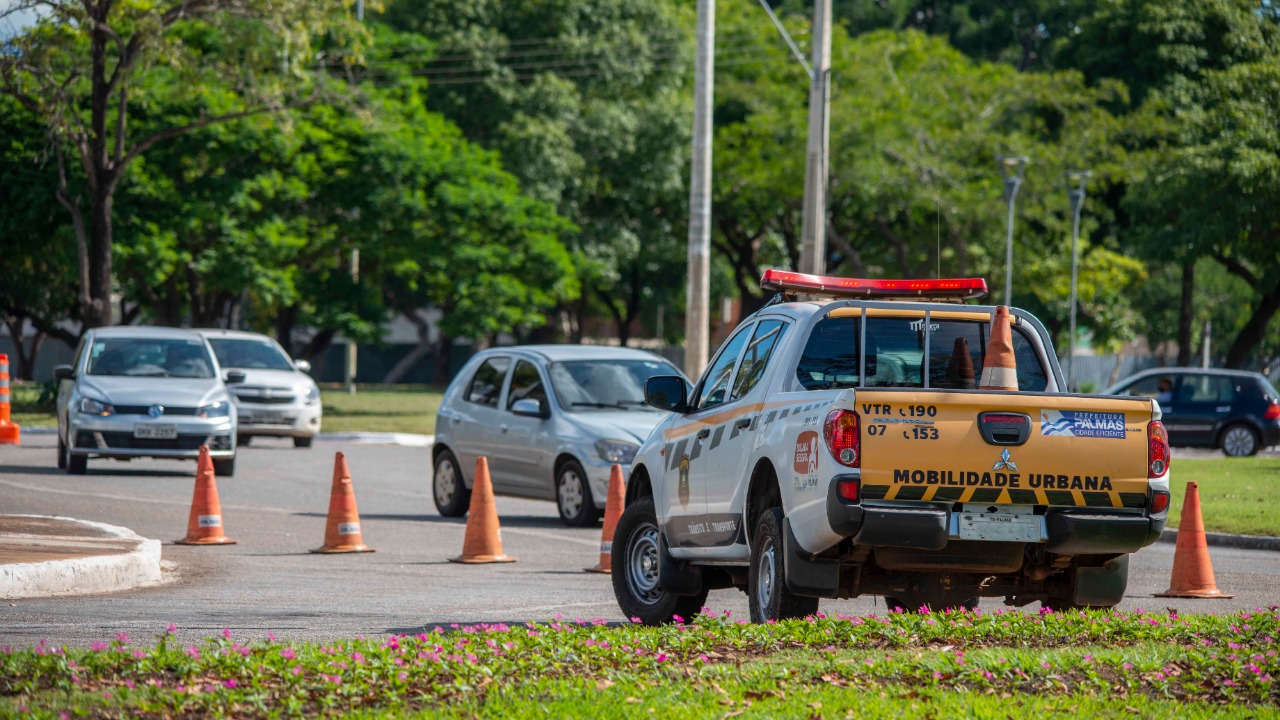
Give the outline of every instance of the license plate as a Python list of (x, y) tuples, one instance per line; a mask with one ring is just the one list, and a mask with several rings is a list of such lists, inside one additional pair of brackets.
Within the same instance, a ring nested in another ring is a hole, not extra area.
[(995, 514), (979, 513), (961, 513), (959, 523), (959, 535), (961, 539), (1022, 542), (1036, 542), (1040, 540), (1040, 517), (1031, 515)]
[(134, 437), (138, 438), (153, 439), (176, 439), (178, 435), (176, 425), (168, 424), (149, 424), (145, 425), (135, 425), (134, 433)]
[(286, 418), (282, 412), (269, 412), (255, 411), (251, 417), (252, 422), (260, 424), (282, 424)]

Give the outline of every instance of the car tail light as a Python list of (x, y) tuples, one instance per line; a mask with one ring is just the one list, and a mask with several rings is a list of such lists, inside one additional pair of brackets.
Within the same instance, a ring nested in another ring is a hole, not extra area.
[(841, 500), (850, 503), (855, 503), (859, 502), (860, 496), (860, 479), (856, 478), (843, 478), (838, 481), (837, 488), (837, 492)]
[(1168, 509), (1170, 501), (1170, 495), (1169, 491), (1157, 490), (1152, 492), (1149, 500), (1150, 514), (1160, 514)]
[(1273, 401), (1266, 409), (1264, 413), (1264, 419), (1269, 420), (1276, 420), (1280, 419), (1280, 405)]
[(903, 280), (879, 280), (812, 275), (772, 269), (764, 271), (761, 281), (762, 290), (797, 291), (804, 294), (832, 297), (870, 297), (911, 299), (934, 298), (964, 299), (985, 296), (988, 291), (985, 279), (975, 278)]
[(1149, 478), (1159, 478), (1168, 472), (1170, 464), (1170, 447), (1167, 432), (1163, 425), (1160, 421), (1151, 421), (1148, 426), (1148, 460)]
[(842, 465), (849, 467), (859, 467), (860, 457), (860, 423), (858, 413), (846, 410), (833, 410), (828, 414), (824, 426), (824, 435), (826, 444), (832, 456)]

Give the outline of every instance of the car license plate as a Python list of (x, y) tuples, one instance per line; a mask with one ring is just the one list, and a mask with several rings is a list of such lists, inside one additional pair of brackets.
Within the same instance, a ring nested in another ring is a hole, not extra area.
[(983, 513), (961, 513), (959, 523), (959, 535), (961, 539), (1022, 542), (1038, 542), (1040, 538), (1040, 517), (1033, 515), (994, 514)]
[(135, 425), (134, 433), (134, 437), (138, 438), (153, 439), (176, 439), (178, 434), (176, 425), (170, 424), (148, 424), (144, 425)]
[(254, 411), (252, 417), (252, 422), (260, 424), (283, 424), (285, 415), (280, 412), (272, 412)]

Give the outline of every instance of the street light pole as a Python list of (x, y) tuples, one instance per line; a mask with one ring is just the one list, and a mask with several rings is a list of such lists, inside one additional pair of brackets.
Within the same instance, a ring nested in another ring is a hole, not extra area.
[(698, 0), (697, 6), (693, 128), (688, 236), (688, 266), (686, 318), (685, 322), (686, 338), (684, 369), (689, 378), (699, 378), (708, 360), (709, 348), (709, 288), (712, 130), (711, 131), (714, 73), (714, 0)]
[(1073, 368), (1077, 333), (1076, 329), (1077, 309), (1078, 251), (1079, 228), (1083, 204), (1086, 196), (1087, 179), (1091, 175), (1090, 171), (1077, 170), (1065, 172), (1073, 218), (1071, 257), (1070, 307), (1069, 314), (1069, 344), (1067, 360), (1067, 386), (1068, 392), (1074, 388)]
[(812, 66), (802, 225), (802, 241), (799, 272), (822, 275), (825, 271), (826, 247), (826, 189), (828, 178), (829, 112), (831, 64), (831, 22), (832, 0), (816, 0), (814, 5)]
[(1009, 306), (1011, 302), (1013, 251), (1013, 229), (1015, 200), (1024, 177), (1025, 167), (1029, 160), (1026, 156), (999, 156), (997, 160), (1003, 181), (1004, 197), (1007, 204), (1007, 237), (1004, 305)]

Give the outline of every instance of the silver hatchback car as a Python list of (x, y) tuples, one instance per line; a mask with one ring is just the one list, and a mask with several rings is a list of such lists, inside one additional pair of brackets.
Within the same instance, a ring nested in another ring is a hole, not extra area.
[(196, 459), (200, 445), (208, 445), (217, 476), (234, 475), (236, 448), (236, 410), (224, 382), (235, 383), (244, 379), (243, 373), (228, 370), (224, 378), (206, 340), (194, 332), (171, 328), (113, 327), (87, 330), (80, 343), (72, 365), (55, 367), (55, 376), (60, 382), (56, 408), (58, 425), (58, 466), (73, 474), (84, 474), (90, 457)]
[(639, 447), (665, 414), (644, 403), (644, 382), (653, 375), (683, 375), (664, 358), (636, 349), (567, 345), (498, 347), (478, 354), (466, 364), (446, 390), (437, 418), (433, 458), (433, 496), (440, 515), (457, 518), (467, 513), (476, 457), (486, 455), (495, 493), (556, 501), (562, 521), (571, 527), (595, 524), (606, 502), (611, 464), (618, 463), (627, 471)]

